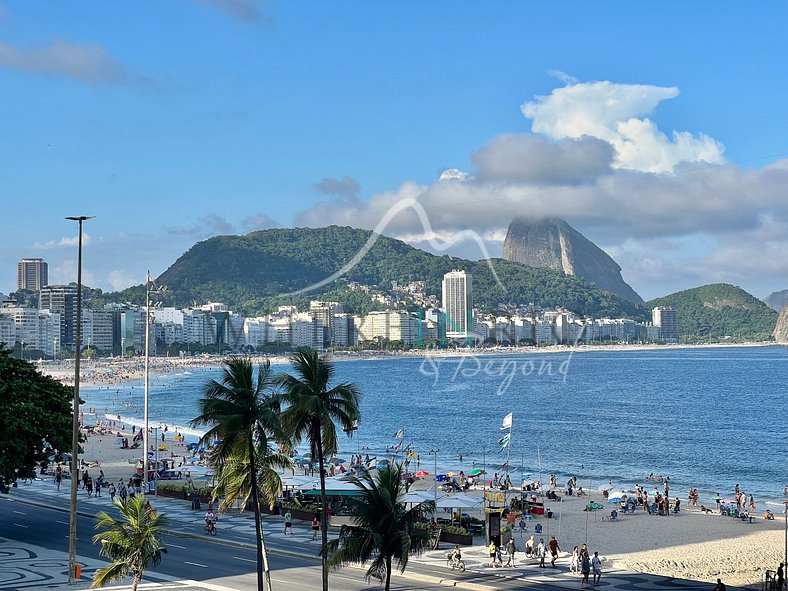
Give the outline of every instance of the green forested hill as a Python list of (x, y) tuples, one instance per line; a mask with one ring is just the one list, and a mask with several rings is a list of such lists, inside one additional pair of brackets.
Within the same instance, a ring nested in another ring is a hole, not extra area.
[(671, 294), (648, 302), (647, 307), (663, 306), (674, 307), (677, 311), (679, 332), (682, 338), (703, 340), (709, 338), (717, 340), (727, 336), (742, 340), (766, 340), (770, 338), (775, 326), (778, 314), (761, 301), (742, 289), (728, 284), (711, 284)]
[[(517, 263), (495, 259), (493, 263), (505, 289), (497, 285), (486, 261), (471, 261), (444, 256), (436, 256), (394, 239), (381, 237), (364, 257), (339, 280), (307, 294), (286, 297), (282, 295), (307, 287), (330, 276), (353, 258), (369, 239), (371, 231), (332, 226), (319, 228), (270, 229), (241, 236), (219, 236), (197, 243), (156, 280), (168, 288), (165, 303), (169, 305), (190, 305), (194, 302), (221, 301), (245, 315), (269, 311), (276, 305), (290, 302), (301, 305), (314, 298), (335, 296), (346, 302), (351, 310), (361, 312), (374, 306), (357, 292), (348, 292), (347, 281), (390, 289), (392, 282), (426, 281), (428, 293), (439, 295), (442, 276), (451, 269), (462, 269), (473, 273), (474, 299), (479, 307), (494, 309), (501, 303), (532, 304), (549, 308), (560, 306), (581, 313), (597, 316), (644, 318), (643, 309), (612, 294), (598, 290), (586, 281), (551, 270), (526, 267)], [(118, 294), (123, 299), (139, 302), (144, 294), (140, 286)]]

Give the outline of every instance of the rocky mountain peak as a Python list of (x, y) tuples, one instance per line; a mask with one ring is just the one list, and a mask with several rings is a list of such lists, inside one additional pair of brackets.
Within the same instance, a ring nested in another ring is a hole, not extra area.
[(621, 277), (621, 268), (610, 256), (572, 227), (563, 219), (555, 217), (538, 218), (518, 217), (510, 223), (503, 247), (503, 258), (507, 260), (517, 262), (527, 266), (553, 269), (562, 271), (567, 275), (574, 275), (592, 282), (599, 288), (615, 294), (627, 300), (638, 303), (644, 301)]

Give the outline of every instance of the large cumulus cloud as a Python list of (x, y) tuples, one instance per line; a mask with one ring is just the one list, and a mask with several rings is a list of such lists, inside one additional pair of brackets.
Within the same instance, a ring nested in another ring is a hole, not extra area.
[[(606, 82), (572, 83), (522, 105), (523, 113), (532, 120), (532, 134), (501, 134), (471, 153), (472, 171), (451, 170), (429, 185), (405, 181), (397, 188), (352, 201), (327, 200), (299, 214), (297, 224), (319, 226), (333, 223), (372, 228), (402, 199), (416, 199), (429, 216), (430, 228), (426, 229), (414, 211), (402, 211), (389, 222), (385, 232), (424, 247), (429, 239), (450, 237), (452, 233), (472, 229), (484, 239), (493, 255), (499, 253), (508, 223), (514, 215), (562, 216), (619, 260), (626, 278), (647, 297), (712, 281), (729, 281), (757, 291), (768, 289), (765, 277), (788, 276), (788, 262), (776, 253), (788, 251), (788, 200), (784, 200), (784, 187), (788, 185), (788, 160), (779, 161), (758, 170), (744, 169), (723, 159), (723, 144), (705, 135), (676, 130), (665, 134), (649, 117), (662, 101), (678, 97), (679, 89)], [(458, 254), (479, 256), (474, 244), (465, 251), (452, 250)], [(757, 255), (758, 251), (772, 253), (767, 261)]]

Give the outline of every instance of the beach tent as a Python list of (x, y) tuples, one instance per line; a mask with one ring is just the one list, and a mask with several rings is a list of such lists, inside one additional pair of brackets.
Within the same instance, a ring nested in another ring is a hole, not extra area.
[(438, 508), (474, 508), (482, 504), (483, 500), (482, 497), (461, 493), (454, 495), (447, 495), (438, 499), (436, 506)]
[(430, 492), (426, 491), (413, 491), (406, 493), (400, 497), (400, 502), (409, 503), (422, 503), (428, 501), (432, 501), (434, 498), (434, 494)]

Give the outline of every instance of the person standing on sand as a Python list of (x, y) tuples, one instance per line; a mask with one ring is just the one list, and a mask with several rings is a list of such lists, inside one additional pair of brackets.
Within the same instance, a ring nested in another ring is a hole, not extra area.
[(537, 547), (537, 554), (540, 560), (539, 568), (545, 568), (545, 563), (546, 549), (544, 539), (541, 537), (539, 543)]
[(575, 546), (570, 560), (570, 573), (579, 574), (579, 551), (577, 546)]
[(783, 591), (785, 583), (784, 576), (784, 572), (783, 563), (780, 563), (777, 569), (776, 574), (776, 587), (778, 591)]

